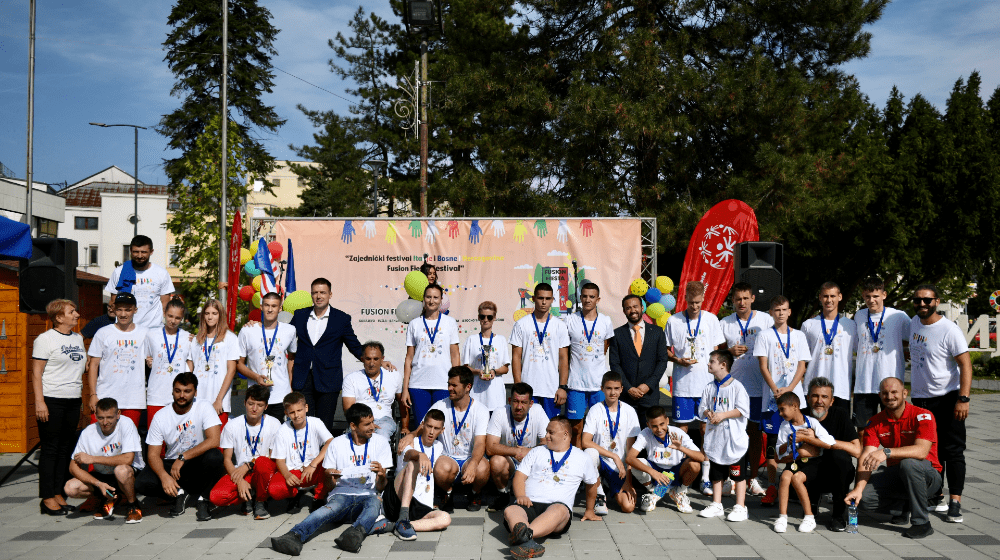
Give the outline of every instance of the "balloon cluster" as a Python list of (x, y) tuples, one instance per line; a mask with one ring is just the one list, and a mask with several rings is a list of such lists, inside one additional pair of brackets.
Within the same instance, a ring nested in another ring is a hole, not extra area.
[[(251, 303), (253, 308), (248, 315), (248, 319), (252, 321), (261, 321), (261, 301), (260, 288), (263, 281), (262, 272), (256, 267), (253, 251), (243, 247), (240, 252), (240, 262), (244, 272), (250, 279), (249, 283), (240, 287), (238, 293), (239, 299)], [(304, 290), (299, 290), (286, 295), (282, 305), (282, 310), (278, 316), (278, 320), (287, 323), (291, 321), (293, 311), (312, 305), (311, 294)], [(283, 247), (280, 242), (274, 241), (267, 245), (269, 250), (272, 264), (272, 270), (277, 268), (276, 264), (280, 259), (283, 253)], [(283, 286), (275, 286), (278, 293), (285, 296)], [(255, 242), (251, 245), (255, 247), (259, 244)]]
[(641, 298), (644, 312), (643, 320), (648, 323), (658, 325), (661, 329), (665, 327), (671, 311), (676, 307), (676, 299), (671, 293), (674, 287), (673, 281), (668, 276), (658, 276), (652, 287), (644, 280), (640, 278), (633, 280), (628, 292)]
[[(395, 313), (398, 320), (406, 324), (422, 314), (423, 310), (423, 296), (425, 288), (429, 285), (429, 281), (427, 277), (423, 272), (416, 270), (408, 273), (404, 279), (404, 289), (409, 297), (400, 303), (396, 308)], [(439, 310), (442, 314), (448, 314), (450, 307), (450, 300), (447, 294), (443, 294)]]

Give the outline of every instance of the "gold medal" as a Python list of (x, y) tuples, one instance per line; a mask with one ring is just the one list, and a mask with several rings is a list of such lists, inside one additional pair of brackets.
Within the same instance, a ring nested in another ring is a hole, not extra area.
[(552, 477), (555, 482), (559, 482), (560, 481), (560, 477), (558, 475), (554, 474), (553, 477)]
[(173, 371), (173, 370), (172, 366), (168, 366), (167, 371), (168, 373), (172, 373)]
[(593, 352), (593, 347), (592, 345), (588, 345), (586, 348), (586, 350), (589, 354), (589, 352)]
[(793, 462), (790, 466), (791, 471), (794, 472), (798, 471), (799, 467), (798, 468), (798, 464)]
[(436, 351), (436, 347), (435, 345), (431, 345), (429, 349), (431, 353), (435, 353)]
[(616, 447), (616, 441), (612, 441), (609, 447), (610, 450), (614, 450)]
[(827, 346), (824, 351), (825, 354), (828, 355), (833, 355), (834, 353), (832, 346)]
[(430, 493), (431, 491), (431, 485), (428, 483), (426, 486), (425, 491), (426, 493)]
[(359, 478), (360, 482), (362, 485), (366, 484), (368, 479), (367, 478), (366, 476), (363, 476)]
[(881, 346), (875, 345), (872, 350), (875, 354), (876, 353), (880, 352), (881, 348), (879, 347)]
[(803, 457), (799, 460), (803, 463), (808, 463), (809, 461), (809, 457)]
[(457, 446), (460, 445), (460, 441), (459, 437), (456, 436), (453, 441), (453, 445)]
[(210, 371), (210, 365), (206, 364), (205, 367), (205, 371)]

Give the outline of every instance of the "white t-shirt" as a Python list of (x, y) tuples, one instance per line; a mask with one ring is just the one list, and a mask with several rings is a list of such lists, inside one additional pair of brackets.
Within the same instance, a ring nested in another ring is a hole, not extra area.
[[(533, 502), (553, 504), (561, 503), (572, 509), (577, 491), (581, 482), (590, 485), (595, 483), (600, 479), (597, 469), (584, 451), (572, 446), (568, 451), (552, 452), (547, 446), (539, 446), (529, 451), (516, 470), (526, 475), (526, 496)], [(566, 459), (557, 472), (553, 470), (553, 455), (556, 462)]]
[[(221, 340), (206, 337), (204, 343), (199, 343), (197, 337), (191, 339), (189, 350), (193, 364), (193, 372), (199, 379), (198, 391), (199, 399), (210, 404), (214, 403), (218, 396), (228, 372), (228, 362), (238, 360), (240, 356), (240, 349), (238, 339), (234, 332), (227, 332), (225, 338)], [(231, 383), (223, 399), (223, 412), (231, 412)], [(277, 391), (272, 390), (272, 400)], [(206, 359), (206, 350), (210, 357)], [(278, 401), (284, 397), (282, 394)]]
[[(745, 389), (738, 380), (733, 379), (727, 384), (717, 389), (714, 380), (703, 389), (699, 409), (699, 416), (705, 420), (704, 451), (710, 461), (720, 465), (729, 465), (738, 464), (749, 448), (749, 437), (746, 432), (750, 406), (749, 397)], [(735, 418), (729, 418), (717, 424), (709, 422), (705, 413), (710, 410), (718, 414), (738, 409), (740, 416)]]
[(147, 434), (146, 443), (150, 445), (165, 445), (166, 449), (165, 458), (169, 460), (177, 459), (178, 455), (196, 446), (205, 440), (205, 432), (208, 428), (221, 425), (220, 419), (210, 404), (197, 401), (193, 402), (187, 413), (179, 415), (175, 412), (173, 406), (166, 406), (159, 410), (154, 417)]
[(119, 409), (141, 409), (146, 407), (145, 363), (146, 353), (145, 339), (148, 330), (136, 324), (130, 332), (122, 332), (115, 323), (99, 329), (92, 340), (88, 353), (92, 357), (100, 358), (99, 373), (96, 384), (97, 395), (99, 399), (109, 397), (117, 399)]
[[(456, 320), (447, 315), (439, 314), (440, 324), (437, 319), (427, 320), (422, 316), (413, 320), (407, 325), (406, 336), (406, 346), (414, 348), (408, 387), (431, 390), (443, 390), (447, 388), (448, 372), (452, 366), (451, 355), (451, 345), (459, 343), (458, 327)], [(430, 341), (430, 333), (435, 333), (434, 342)]]
[[(747, 351), (739, 357), (735, 357), (731, 373), (733, 377), (742, 383), (750, 397), (762, 397), (764, 389), (764, 384), (762, 379), (758, 360), (753, 354), (756, 337), (761, 331), (770, 329), (773, 325), (773, 320), (769, 314), (754, 310), (748, 320), (744, 322), (734, 313), (722, 319), (720, 325), (729, 348), (739, 345), (747, 346)], [(746, 335), (743, 334), (743, 328), (746, 328)]]
[[(355, 398), (356, 402), (367, 405), (371, 408), (376, 419), (392, 416), (392, 404), (397, 396), (402, 390), (402, 373), (398, 371), (388, 371), (382, 368), (379, 375), (373, 381), (368, 377), (363, 369), (351, 373), (344, 377), (342, 388), (342, 396)], [(376, 400), (372, 392), (373, 388), (378, 397)]]
[(222, 430), (220, 448), (225, 449), (232, 449), (234, 456), (233, 464), (238, 467), (259, 457), (268, 457), (273, 446), (275, 438), (282, 424), (276, 419), (268, 415), (264, 414), (256, 426), (248, 426), (245, 415), (230, 419)]
[(854, 389), (855, 393), (876, 394), (880, 383), (885, 377), (894, 377), (904, 380), (905, 362), (903, 342), (908, 340), (910, 332), (910, 319), (904, 311), (888, 307), (883, 307), (884, 315), (880, 313), (870, 319), (872, 328), (877, 335), (878, 352), (873, 351), (876, 345), (868, 325), (869, 311), (866, 307), (862, 309), (854, 316), (857, 327), (856, 349), (857, 357)]
[[(413, 498), (428, 507), (433, 509), (434, 491), (435, 484), (433, 472), (426, 475), (417, 474), (416, 484), (414, 489)], [(398, 457), (398, 464), (403, 466), (405, 456), (408, 451), (412, 449), (425, 454), (431, 462), (432, 470), (438, 459), (445, 454), (443, 445), (439, 440), (435, 440), (431, 446), (426, 446), (421, 450), (422, 441), (418, 440), (406, 447)]]
[(586, 321), (586, 331), (591, 335), (589, 341), (584, 331), (584, 323), (579, 313), (565, 315), (563, 319), (567, 326), (569, 337), (571, 342), (568, 386), (571, 390), (582, 391), (597, 391), (601, 389), (601, 381), (604, 374), (608, 371), (606, 366), (605, 341), (614, 336), (614, 327), (610, 318), (606, 315), (599, 313), (594, 321)]
[(393, 454), (388, 439), (378, 434), (373, 434), (366, 445), (356, 445), (348, 432), (333, 439), (323, 461), (323, 469), (338, 469), (342, 475), (335, 479), (336, 484), (330, 494), (359, 495), (376, 494), (376, 475), (371, 468), (371, 462), (379, 462), (384, 469), (390, 469), (393, 465)]
[[(588, 411), (584, 421), (584, 432), (593, 436), (594, 443), (613, 452), (623, 459), (627, 453), (627, 439), (638, 435), (640, 431), (639, 420), (634, 408), (626, 403), (619, 401), (618, 406), (621, 415), (614, 411), (609, 412), (604, 402), (591, 407)], [(619, 424), (615, 437), (612, 439), (608, 417), (609, 413), (611, 421)], [(601, 457), (606, 467), (616, 470), (614, 462), (606, 457)], [(610, 447), (614, 442), (614, 450)]]
[[(808, 340), (801, 331), (788, 327), (787, 333), (776, 336), (774, 328), (763, 330), (756, 338), (754, 350), (754, 357), (767, 357), (768, 369), (777, 388), (786, 387), (790, 384), (794, 377), (800, 361), (808, 362), (811, 358)], [(773, 394), (768, 386), (762, 382), (762, 411), (767, 411), (774, 401)], [(800, 403), (805, 403), (803, 386), (800, 382), (791, 389), (800, 399)], [(788, 357), (785, 356), (782, 345), (788, 350)], [(777, 410), (775, 403), (773, 410)]]
[[(490, 415), (489, 411), (478, 401), (472, 400), (469, 408), (464, 411), (455, 410), (450, 399), (446, 398), (438, 401), (430, 408), (441, 410), (445, 417), (444, 427), (437, 439), (442, 442), (446, 455), (456, 459), (465, 459), (470, 456), (474, 445), (474, 438), (481, 436), (485, 436)], [(456, 425), (460, 425), (459, 429), (456, 433)]]
[(943, 318), (930, 325), (924, 325), (916, 315), (911, 320), (910, 328), (911, 378), (911, 397), (916, 398), (926, 398), (940, 396), (960, 388), (960, 371), (956, 357), (969, 351), (968, 345), (961, 330), (955, 323)]
[[(856, 322), (844, 316), (840, 316), (837, 331), (832, 342), (832, 354), (827, 354), (827, 347), (821, 323), (821, 316), (816, 316), (803, 322), (801, 330), (805, 334), (810, 347), (811, 359), (803, 379), (803, 386), (808, 387), (809, 382), (816, 377), (825, 377), (834, 383), (834, 396), (846, 400), (850, 400), (852, 380), (854, 368), (854, 346), (857, 336)], [(832, 331), (833, 321), (825, 321), (827, 334)]]
[[(470, 335), (466, 340), (462, 353), (461, 363), (476, 369), (487, 371), (499, 368), (510, 364), (510, 354), (506, 338), (502, 335), (492, 333), (492, 344), (489, 337), (485, 337), (480, 344), (480, 333)], [(488, 381), (475, 377), (471, 396), (491, 411), (504, 407), (506, 398), (505, 381), (513, 377), (509, 372), (504, 375)], [(488, 365), (484, 368), (483, 346), (491, 346)]]
[(631, 448), (638, 451), (647, 450), (647, 459), (652, 467), (662, 470), (670, 470), (688, 458), (683, 452), (669, 448), (672, 434), (680, 436), (683, 448), (698, 451), (699, 449), (690, 438), (687, 433), (672, 425), (668, 425), (668, 431), (663, 442), (657, 439), (649, 427), (641, 431)]
[[(799, 426), (792, 426), (790, 422), (786, 420), (782, 421), (777, 437), (776, 451), (789, 442), (792, 433), (807, 428), (812, 428), (817, 438), (828, 444), (833, 445), (835, 440), (822, 425), (818, 420), (803, 416), (805, 422)], [(790, 445), (784, 453), (779, 453), (777, 458), (782, 458), (792, 454), (792, 449)], [(820, 455), (824, 449), (819, 448)]]
[[(243, 327), (238, 335), (239, 357), (245, 357), (247, 367), (255, 373), (269, 377), (273, 383), (268, 404), (279, 404), (286, 395), (291, 392), (291, 383), (288, 372), (288, 364), (287, 353), (295, 353), (297, 348), (297, 336), (295, 328), (289, 324), (278, 322), (275, 329), (261, 330), (262, 325), (252, 328)], [(269, 369), (268, 355), (275, 357)], [(248, 380), (248, 385), (255, 385), (256, 381)], [(265, 346), (270, 347), (270, 354), (266, 351)], [(272, 347), (272, 336), (274, 339)], [(266, 344), (264, 339), (266, 335)]]
[[(673, 395), (679, 397), (698, 397), (707, 383), (713, 379), (708, 370), (709, 355), (715, 347), (726, 342), (718, 318), (712, 313), (702, 310), (700, 314), (700, 329), (698, 325), (699, 319), (687, 320), (685, 312), (676, 313), (668, 319), (665, 329), (667, 346), (672, 346), (676, 357), (684, 359), (695, 357), (698, 361), (691, 366), (673, 365)], [(692, 354), (692, 334), (695, 350)]]
[[(189, 342), (190, 334), (181, 328), (175, 335), (165, 335), (164, 327), (149, 329), (145, 341), (147, 355), (152, 356), (153, 360), (150, 374), (147, 380), (147, 406), (164, 406), (171, 405), (173, 401), (172, 396), (173, 380), (180, 373), (188, 371), (187, 361), (192, 359), (190, 355), (191, 346)], [(173, 353), (172, 361), (169, 357), (169, 353)]]
[(42, 376), (42, 395), (54, 398), (80, 398), (82, 393), (82, 377), (86, 367), (86, 353), (82, 334), (75, 332), (64, 334), (53, 328), (42, 333), (33, 342), (32, 359), (47, 361)]
[[(536, 332), (534, 314), (529, 314), (515, 323), (511, 337), (511, 345), (520, 348), (522, 358), (521, 367), (521, 381), (531, 385), (535, 397), (554, 398), (559, 384), (559, 349), (571, 346), (566, 323), (550, 314), (548, 320), (539, 324)], [(539, 333), (545, 331), (543, 344), (539, 344)]]
[(320, 419), (313, 417), (306, 417), (306, 427), (300, 430), (294, 429), (290, 420), (283, 423), (275, 437), (271, 452), (271, 456), (274, 460), (281, 459), (285, 460), (287, 470), (301, 470), (303, 466), (307, 465), (317, 457), (324, 444), (333, 437), (325, 425)]
[[(135, 270), (136, 282), (132, 287), (131, 292), (137, 300), (137, 312), (133, 321), (140, 326), (151, 329), (160, 328), (163, 324), (163, 308), (160, 296), (174, 293), (174, 287), (169, 273), (163, 268), (153, 263), (149, 263), (147, 270)], [(104, 290), (112, 294), (117, 294), (117, 285), (124, 265), (116, 267)]]
[[(99, 424), (95, 423), (88, 426), (83, 430), (72, 453), (74, 457), (79, 453), (83, 453), (97, 457), (115, 457), (129, 452), (134, 453), (131, 465), (134, 469), (141, 470), (145, 466), (142, 455), (141, 442), (138, 432), (133, 422), (128, 417), (121, 415), (115, 428), (110, 435), (105, 436)], [(115, 467), (101, 464), (93, 464), (93, 470), (102, 474), (112, 474)]]
[[(520, 422), (513, 421), (509, 405), (493, 413), (489, 421), (486, 433), (489, 436), (498, 436), (502, 445), (513, 447), (518, 446), (517, 437), (521, 438), (521, 446), (528, 447), (534, 447), (540, 444), (540, 440), (545, 437), (549, 420), (542, 405), (535, 403), (530, 408), (524, 420)], [(514, 425), (513, 431), (517, 433), (512, 433), (512, 421)]]

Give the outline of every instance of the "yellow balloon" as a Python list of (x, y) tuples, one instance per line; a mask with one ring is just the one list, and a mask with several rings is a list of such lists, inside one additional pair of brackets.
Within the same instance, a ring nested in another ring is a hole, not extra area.
[(251, 284), (256, 292), (259, 292), (261, 288), (262, 279), (262, 275), (258, 275), (253, 278)]
[(670, 315), (669, 313), (664, 313), (664, 314), (659, 317), (661, 318), (656, 319), (656, 324), (661, 328), (665, 328)]
[(528, 311), (527, 311), (523, 309), (516, 310), (513, 316), (513, 321), (516, 322), (522, 318), (528, 315)]
[(641, 297), (645, 295), (648, 290), (649, 286), (642, 278), (634, 279), (630, 286), (630, 293), (637, 296)]
[(429, 281), (427, 277), (424, 273), (417, 270), (409, 272), (405, 277), (404, 282), (404, 288), (408, 296), (412, 299), (422, 301), (424, 289), (429, 285)]
[(254, 307), (259, 309), (261, 306), (261, 296), (259, 292), (255, 292), (252, 299), (252, 304)]
[(649, 317), (655, 321), (657, 321), (666, 314), (666, 309), (662, 304), (658, 303), (654, 303), (647, 306), (646, 313)]
[(658, 276), (655, 281), (655, 287), (660, 290), (663, 295), (668, 294), (672, 292), (674, 288), (674, 283), (669, 277), (665, 276)]
[(309, 291), (303, 290), (297, 290), (287, 295), (283, 303), (282, 307), (284, 311), (292, 312), (312, 305), (311, 294)]
[(253, 256), (249, 249), (245, 248), (241, 248), (240, 253), (240, 265), (243, 266), (250, 260), (251, 260)]

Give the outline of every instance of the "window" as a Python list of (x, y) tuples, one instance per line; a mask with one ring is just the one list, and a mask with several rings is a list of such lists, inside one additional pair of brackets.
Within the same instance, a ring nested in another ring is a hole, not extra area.
[(122, 263), (123, 263), (131, 259), (130, 245), (127, 244), (122, 246), (123, 248), (123, 252)]
[(55, 238), (58, 234), (58, 222), (42, 218), (36, 217), (36, 222), (37, 238)]
[(89, 266), (96, 266), (99, 264), (98, 259), (99, 254), (98, 251), (98, 246), (92, 245), (87, 248), (87, 257), (86, 261)]
[(169, 256), (169, 264), (171, 267), (175, 267), (179, 266), (179, 260), (180, 254), (178, 245), (170, 245), (168, 250)]
[(98, 230), (98, 217), (89, 217), (79, 216), (74, 218), (75, 225), (75, 229), (80, 230)]
[(179, 201), (174, 199), (168, 202), (168, 210), (171, 211), (176, 211), (180, 210), (181, 206), (180, 202)]

